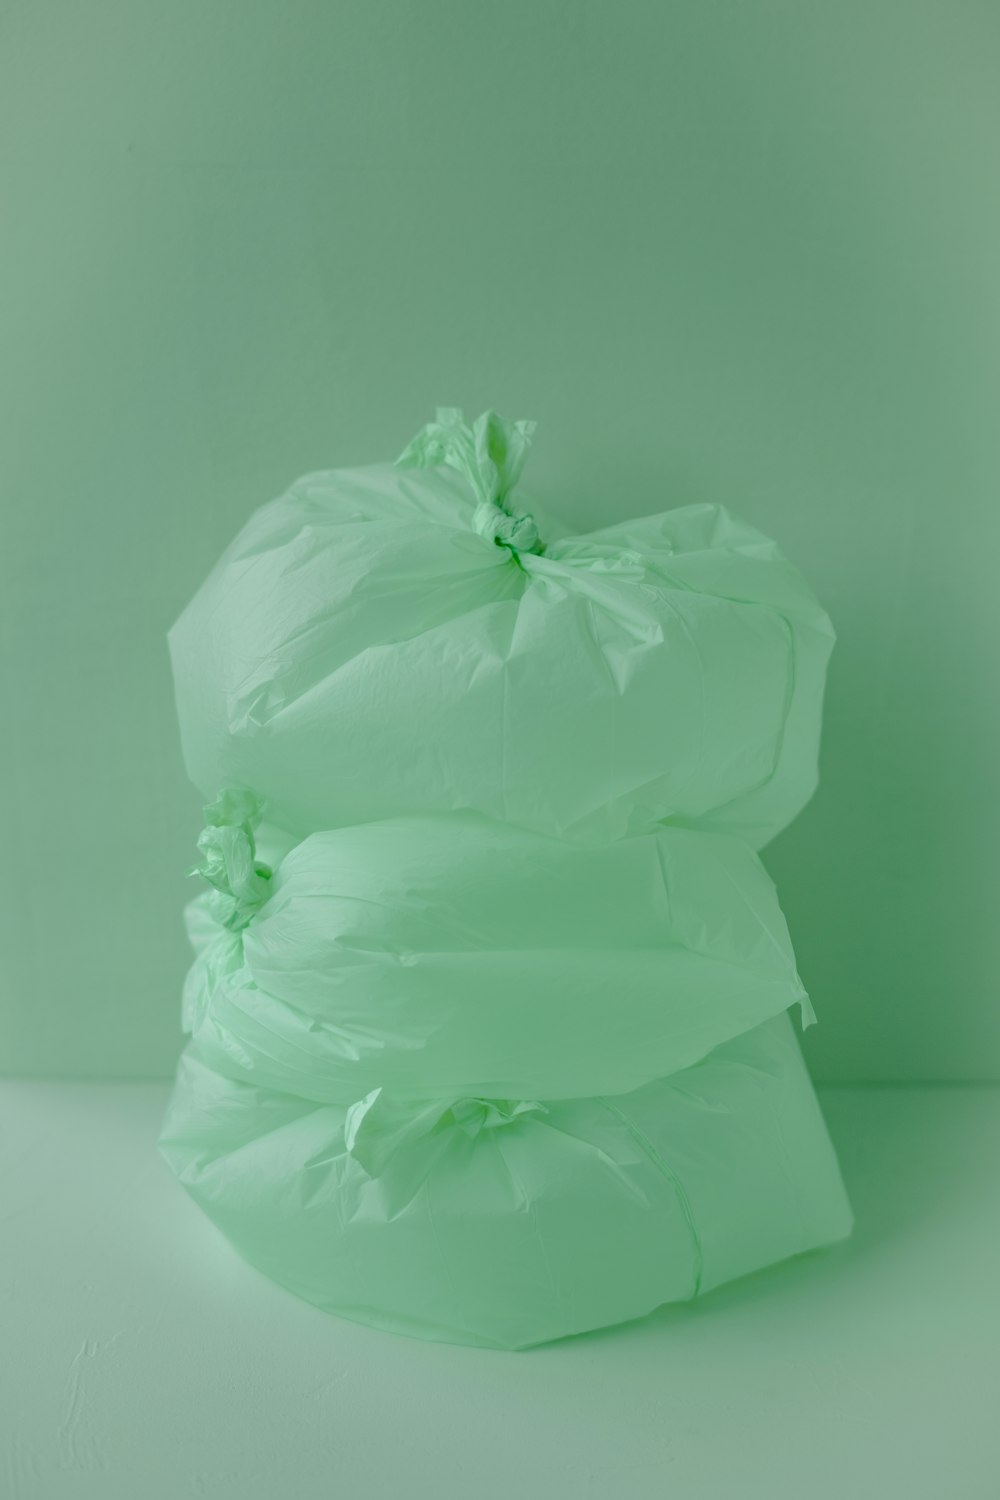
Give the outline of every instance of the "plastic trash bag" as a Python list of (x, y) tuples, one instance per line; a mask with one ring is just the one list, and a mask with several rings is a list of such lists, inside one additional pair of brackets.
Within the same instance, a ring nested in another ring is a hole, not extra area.
[(581, 847), (469, 813), (381, 821), (312, 835), (285, 856), (253, 918), (239, 932), (225, 928), (190, 971), (190, 1025), (204, 1059), (221, 1065), (238, 1052), (259, 1082), (321, 1102), (348, 1104), (378, 1087), (406, 1099), (469, 1095), (564, 1098), (599, 1092), (624, 1093), (697, 1061), (713, 1047), (798, 1002), (811, 1016), (772, 884), (752, 851), (737, 839), (670, 828), (597, 847)]
[(481, 419), (484, 477), (464, 449), (461, 426), (446, 412), (404, 455), (405, 465), (451, 460), (430, 468), (384, 465), (309, 475), (252, 517), (169, 633), (184, 753), (190, 775), (207, 800), (227, 785), (250, 785), (268, 802), (269, 818), (294, 835), (398, 815), (469, 809), (537, 831), (596, 842), (647, 830), (667, 819), (734, 832), (759, 848), (792, 818), (814, 789), (824, 673), (833, 638), (830, 622), (797, 572), (764, 536), (712, 504), (685, 507), (578, 536), (522, 534), (535, 550), (520, 551), (501, 538), (528, 522), (483, 496), (506, 500), (523, 457), (516, 427)]
[(160, 1145), (175, 1173), (247, 1259), (303, 1297), (341, 1315), (424, 1337), (514, 1348), (620, 1321), (849, 1232), (850, 1210), (787, 1011), (812, 1019), (775, 892), (754, 850), (792, 815), (813, 787), (829, 623), (802, 581), (769, 542), (712, 507), (694, 507), (572, 540), (509, 503), (532, 429), (486, 414), (471, 432), (448, 410), (391, 466), (311, 476), (253, 518), (170, 634), (187, 769), (204, 792), (230, 787), (207, 807), (198, 871), (210, 886), (185, 912), (195, 956), (183, 992), (186, 1047)]
[(685, 1299), (791, 1254), (844, 1236), (850, 1221), (834, 1157), (788, 1016), (781, 1015), (719, 1047), (695, 1066), (623, 1096), (563, 1100), (491, 1120), (477, 1100), (443, 1114), (424, 1111), (379, 1164), (345, 1138), (348, 1112), (220, 1073), (187, 1052), (163, 1135), (163, 1150), (181, 1181), (247, 1259), (295, 1293), (343, 1317), (427, 1338), (513, 1349), (640, 1316), (665, 1302)]

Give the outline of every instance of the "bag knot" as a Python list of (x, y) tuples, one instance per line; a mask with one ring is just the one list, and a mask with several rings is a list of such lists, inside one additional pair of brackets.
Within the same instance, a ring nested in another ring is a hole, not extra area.
[(532, 515), (511, 510), (507, 499), (519, 480), (536, 423), (531, 421), (508, 422), (493, 411), (484, 412), (471, 427), (466, 425), (460, 408), (438, 407), (435, 420), (425, 425), (396, 460), (398, 467), (434, 467), (447, 464), (465, 476), (478, 503), (471, 522), (476, 530), (499, 546), (508, 548), (516, 562), (521, 553), (541, 554), (544, 550)]
[(247, 789), (229, 788), (220, 792), (216, 800), (203, 808), (206, 825), (198, 837), (197, 846), (203, 857), (203, 862), (190, 868), (186, 874), (200, 876), (214, 887), (215, 895), (210, 909), (215, 920), (224, 928), (235, 932), (243, 929), (270, 894), (270, 882), (273, 872), (269, 866), (256, 860), (254, 828), (260, 823), (264, 802), (257, 794)]

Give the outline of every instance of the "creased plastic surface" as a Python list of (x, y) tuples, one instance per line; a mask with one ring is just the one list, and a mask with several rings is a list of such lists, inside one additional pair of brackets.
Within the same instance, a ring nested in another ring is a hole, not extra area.
[(754, 852), (792, 817), (813, 789), (830, 623), (802, 580), (768, 540), (713, 506), (688, 507), (579, 537), (567, 536), (516, 490), (534, 427), (485, 414), (471, 429), (448, 407), (411, 442), (397, 464), (309, 476), (253, 516), (169, 635), (189, 774), (210, 801), (198, 870), (212, 886), (186, 909), (195, 958), (184, 989), (184, 1025), (190, 1034), (161, 1145), (178, 1176), (248, 1258), (304, 1297), (340, 1314), (426, 1337), (514, 1348), (622, 1320), (847, 1233), (851, 1214), (787, 1013), (813, 1020), (773, 886)]

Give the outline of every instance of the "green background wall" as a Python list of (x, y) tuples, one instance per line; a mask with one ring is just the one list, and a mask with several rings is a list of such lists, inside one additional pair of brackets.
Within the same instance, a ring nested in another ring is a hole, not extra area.
[(987, 1078), (1000, 1070), (996, 645), (1000, 567), (999, 10), (964, 0), (838, 0), (838, 4), (515, 0), (511, 3), (268, 0), (264, 3), (5, 0), (0, 10), (0, 474), (2, 478), (2, 779), (0, 1070), (19, 1073), (167, 1075), (179, 1048), (178, 992), (187, 957), (179, 918), (200, 808), (180, 766), (164, 631), (247, 513), (308, 469), (391, 458), (438, 402), (538, 418), (530, 491), (586, 525), (694, 500), (723, 501), (777, 537), (812, 580), (840, 629), (830, 682), (821, 793), (768, 854), (821, 1022), (805, 1039), (815, 1074), (826, 1079)]

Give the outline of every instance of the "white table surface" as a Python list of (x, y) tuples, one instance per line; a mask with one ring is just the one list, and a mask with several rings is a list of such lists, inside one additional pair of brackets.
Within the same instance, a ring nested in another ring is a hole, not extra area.
[(171, 1178), (153, 1145), (167, 1092), (161, 1084), (10, 1082), (0, 1083), (0, 1497), (4, 1500), (314, 1500), (408, 1500), (679, 1497), (689, 1500), (828, 1500), (996, 1500), (1000, 1493), (1000, 1190), (1000, 1091), (983, 1088), (836, 1088), (822, 1093), (859, 1222), (851, 1244), (801, 1258), (627, 1327), (513, 1354), (413, 1342), (337, 1320), (302, 1304), (242, 1263)]

